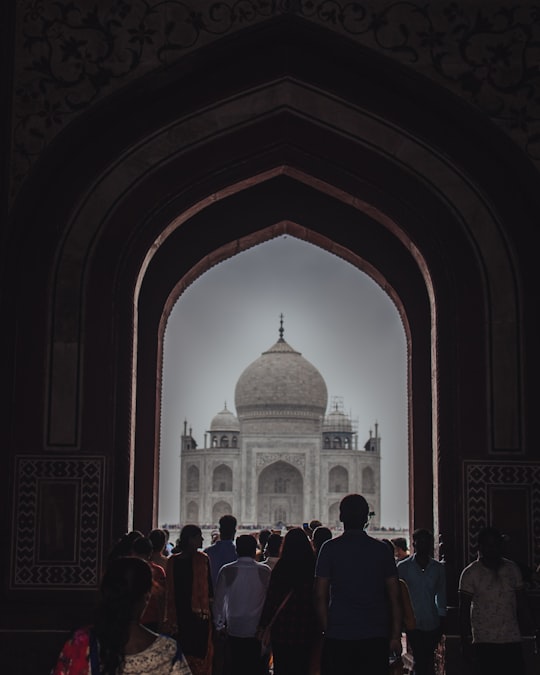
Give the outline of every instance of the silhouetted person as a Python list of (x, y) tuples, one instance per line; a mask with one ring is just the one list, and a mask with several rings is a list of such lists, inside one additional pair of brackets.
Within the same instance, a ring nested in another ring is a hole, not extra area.
[(280, 534), (272, 533), (268, 539), (267, 543), (265, 547), (263, 561), (266, 565), (267, 564), (272, 570), (275, 565), (279, 559), (281, 546), (282, 544), (283, 538)]
[(151, 560), (154, 549), (152, 543), (149, 538), (141, 537), (134, 541), (131, 554), (146, 561), (150, 566), (152, 573), (152, 584), (151, 593), (146, 608), (141, 617), (141, 623), (148, 628), (156, 632), (160, 631), (163, 623), (165, 611), (166, 576), (164, 568)]
[(234, 543), (234, 539), (236, 532), (237, 520), (232, 514), (225, 514), (219, 520), (219, 538), (210, 546), (203, 550), (208, 556), (210, 563), (211, 574), (214, 587), (217, 581), (218, 573), (222, 566), (237, 559), (237, 553)]
[(435, 651), (440, 641), (443, 631), (443, 622), (447, 612), (446, 601), (446, 577), (444, 564), (432, 558), (433, 546), (433, 535), (428, 529), (416, 529), (412, 536), (414, 553), (397, 564), (398, 577), (406, 582), (411, 600), (417, 627), (413, 630), (407, 630), (407, 635), (414, 659), (414, 675), (434, 675), (435, 671), (434, 659)]
[(332, 531), (328, 527), (322, 526), (317, 526), (313, 532), (312, 541), (313, 547), (317, 557), (323, 543), (333, 537)]
[(410, 553), (407, 541), (404, 537), (397, 537), (390, 540), (393, 546), (396, 562), (399, 562), (409, 557)]
[[(315, 557), (311, 542), (303, 529), (298, 527), (288, 531), (283, 538), (280, 556), (272, 572), (260, 623), (261, 632), (271, 623), (271, 645), (274, 667), (274, 675), (308, 675), (314, 651), (321, 639), (313, 601), (313, 593)], [(279, 609), (284, 600), (285, 604)]]
[(163, 529), (156, 528), (150, 531), (147, 538), (152, 542), (153, 550), (151, 557), (152, 562), (161, 566), (165, 569), (167, 562), (168, 555), (165, 555), (167, 540), (167, 535)]
[(401, 625), (402, 621), (398, 578), (394, 558), (384, 543), (368, 536), (364, 529), (369, 519), (369, 506), (364, 497), (358, 494), (350, 494), (343, 498), (340, 504), (340, 519), (343, 523), (344, 531), (342, 535), (326, 541), (321, 547), (316, 565), (315, 598), (316, 607), (324, 637), (321, 671), (322, 675), (357, 675), (360, 671), (372, 675), (387, 675), (390, 651), (399, 656), (401, 652)]
[(76, 631), (73, 637), (65, 643), (52, 675), (78, 675), (85, 673), (94, 672), (104, 675), (117, 675), (124, 672), (136, 675), (146, 675), (150, 672), (174, 675), (190, 675), (191, 671), (173, 639), (152, 632), (142, 625), (140, 619), (149, 597), (152, 583), (152, 574), (149, 564), (137, 557), (120, 557), (111, 561), (106, 570), (100, 585), (100, 599), (93, 625)]
[(226, 657), (226, 671), (239, 675), (259, 675), (265, 672), (265, 662), (261, 656), (261, 644), (256, 634), (271, 573), (270, 569), (266, 564), (255, 561), (257, 541), (254, 536), (248, 534), (237, 537), (236, 544), (238, 559), (223, 566), (219, 572), (215, 592), (213, 611), (213, 617), (216, 630), (226, 633), (227, 638)]
[(521, 572), (515, 563), (503, 557), (503, 537), (497, 529), (487, 526), (478, 533), (478, 559), (467, 566), (462, 572), (459, 582), (460, 627), (463, 653), (465, 660), (472, 659), (477, 675), (525, 675), (525, 667), (522, 650), (521, 637), (532, 624), (526, 600)]
[(166, 572), (166, 613), (163, 630), (178, 640), (194, 675), (211, 675), (213, 660), (213, 646), (210, 607), (210, 599), (212, 595), (212, 585), (208, 555), (198, 549), (202, 548), (203, 538), (201, 528), (193, 524), (185, 524), (181, 530), (177, 547), (178, 553), (172, 555), (168, 558)]
[[(222, 566), (237, 559), (237, 552), (234, 543), (234, 539), (236, 532), (237, 520), (232, 514), (225, 514), (219, 520), (219, 535), (215, 542), (204, 550), (209, 559), (213, 586), (215, 588), (217, 581), (218, 574)], [(222, 675), (225, 662), (225, 637), (221, 632), (213, 631), (214, 654), (213, 659), (213, 675)]]

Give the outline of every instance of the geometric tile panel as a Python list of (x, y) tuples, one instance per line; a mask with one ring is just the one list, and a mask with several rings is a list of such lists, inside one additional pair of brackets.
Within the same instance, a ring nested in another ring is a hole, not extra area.
[[(475, 558), (477, 550), (476, 541), (479, 530), (489, 524), (492, 506), (490, 502), (492, 496), (496, 491), (501, 489), (518, 490), (526, 496), (529, 506), (531, 529), (530, 549), (533, 553), (533, 559), (538, 560), (540, 553), (540, 464), (536, 463), (512, 462), (492, 462), (482, 463), (466, 461), (464, 465), (464, 492), (465, 500), (464, 523), (466, 564)], [(525, 522), (522, 527), (527, 527)]]
[(13, 510), (13, 554), (11, 563), (10, 588), (34, 590), (84, 589), (95, 590), (99, 581), (98, 562), (101, 557), (102, 509), (105, 461), (103, 457), (30, 456), (22, 455), (16, 458), (14, 482), (15, 487)]

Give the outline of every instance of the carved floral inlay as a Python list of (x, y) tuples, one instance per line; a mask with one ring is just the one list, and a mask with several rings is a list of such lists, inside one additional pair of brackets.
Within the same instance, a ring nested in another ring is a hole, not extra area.
[(540, 7), (534, 2), (512, 3), (464, 0), (460, 2), (390, 1), (355, 2), (330, 0), (240, 0), (228, 2), (204, 0), (115, 0), (103, 4), (90, 0), (24, 0), (17, 3), (11, 180), (13, 195), (45, 147), (72, 120), (86, 108), (136, 77), (179, 60), (184, 54), (222, 36), (279, 15), (292, 14), (351, 37), (359, 43), (391, 57), (429, 77), (470, 102), (502, 127), (534, 161), (540, 161)]

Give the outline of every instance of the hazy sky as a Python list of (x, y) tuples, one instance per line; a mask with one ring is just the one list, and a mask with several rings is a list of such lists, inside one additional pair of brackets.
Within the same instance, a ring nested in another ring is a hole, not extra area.
[(381, 525), (408, 527), (408, 487), (406, 380), (406, 341), (400, 318), (392, 301), (373, 280), (354, 266), (323, 250), (290, 236), (282, 236), (242, 253), (212, 268), (191, 285), (178, 300), (170, 316), (165, 335), (163, 375), (159, 522), (179, 522), (180, 437), (186, 419), (200, 448), (213, 416), (227, 406), (235, 415), (234, 392), (236, 383), (243, 370), (279, 339), (279, 315), (284, 314), (284, 339), (317, 368), (326, 381), (330, 406), (334, 397), (339, 397), (344, 409), (357, 423), (359, 448), (363, 445), (377, 421), (381, 440)]

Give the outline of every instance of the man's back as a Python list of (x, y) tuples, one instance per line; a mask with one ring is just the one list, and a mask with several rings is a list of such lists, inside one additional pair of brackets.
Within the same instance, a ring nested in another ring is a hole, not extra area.
[(263, 563), (259, 563), (249, 557), (239, 557), (237, 561), (228, 564), (222, 567), (218, 575), (216, 586), (214, 602), (214, 613), (216, 626), (218, 630), (226, 626), (229, 634), (236, 637), (251, 637), (255, 635), (265, 598), (271, 572), (270, 568)]
[(228, 563), (233, 562), (237, 559), (237, 554), (234, 542), (231, 539), (227, 540), (219, 540), (203, 550), (209, 556), (210, 568), (213, 586), (215, 588), (217, 580), (218, 574), (222, 566)]
[(383, 543), (370, 537), (363, 530), (348, 530), (342, 535), (324, 543), (319, 554), (315, 576), (330, 579), (330, 600), (326, 634), (329, 638), (353, 640), (366, 638), (387, 636), (389, 629), (389, 617), (386, 598), (386, 579), (396, 575), (396, 569), (393, 557), (387, 546)]

